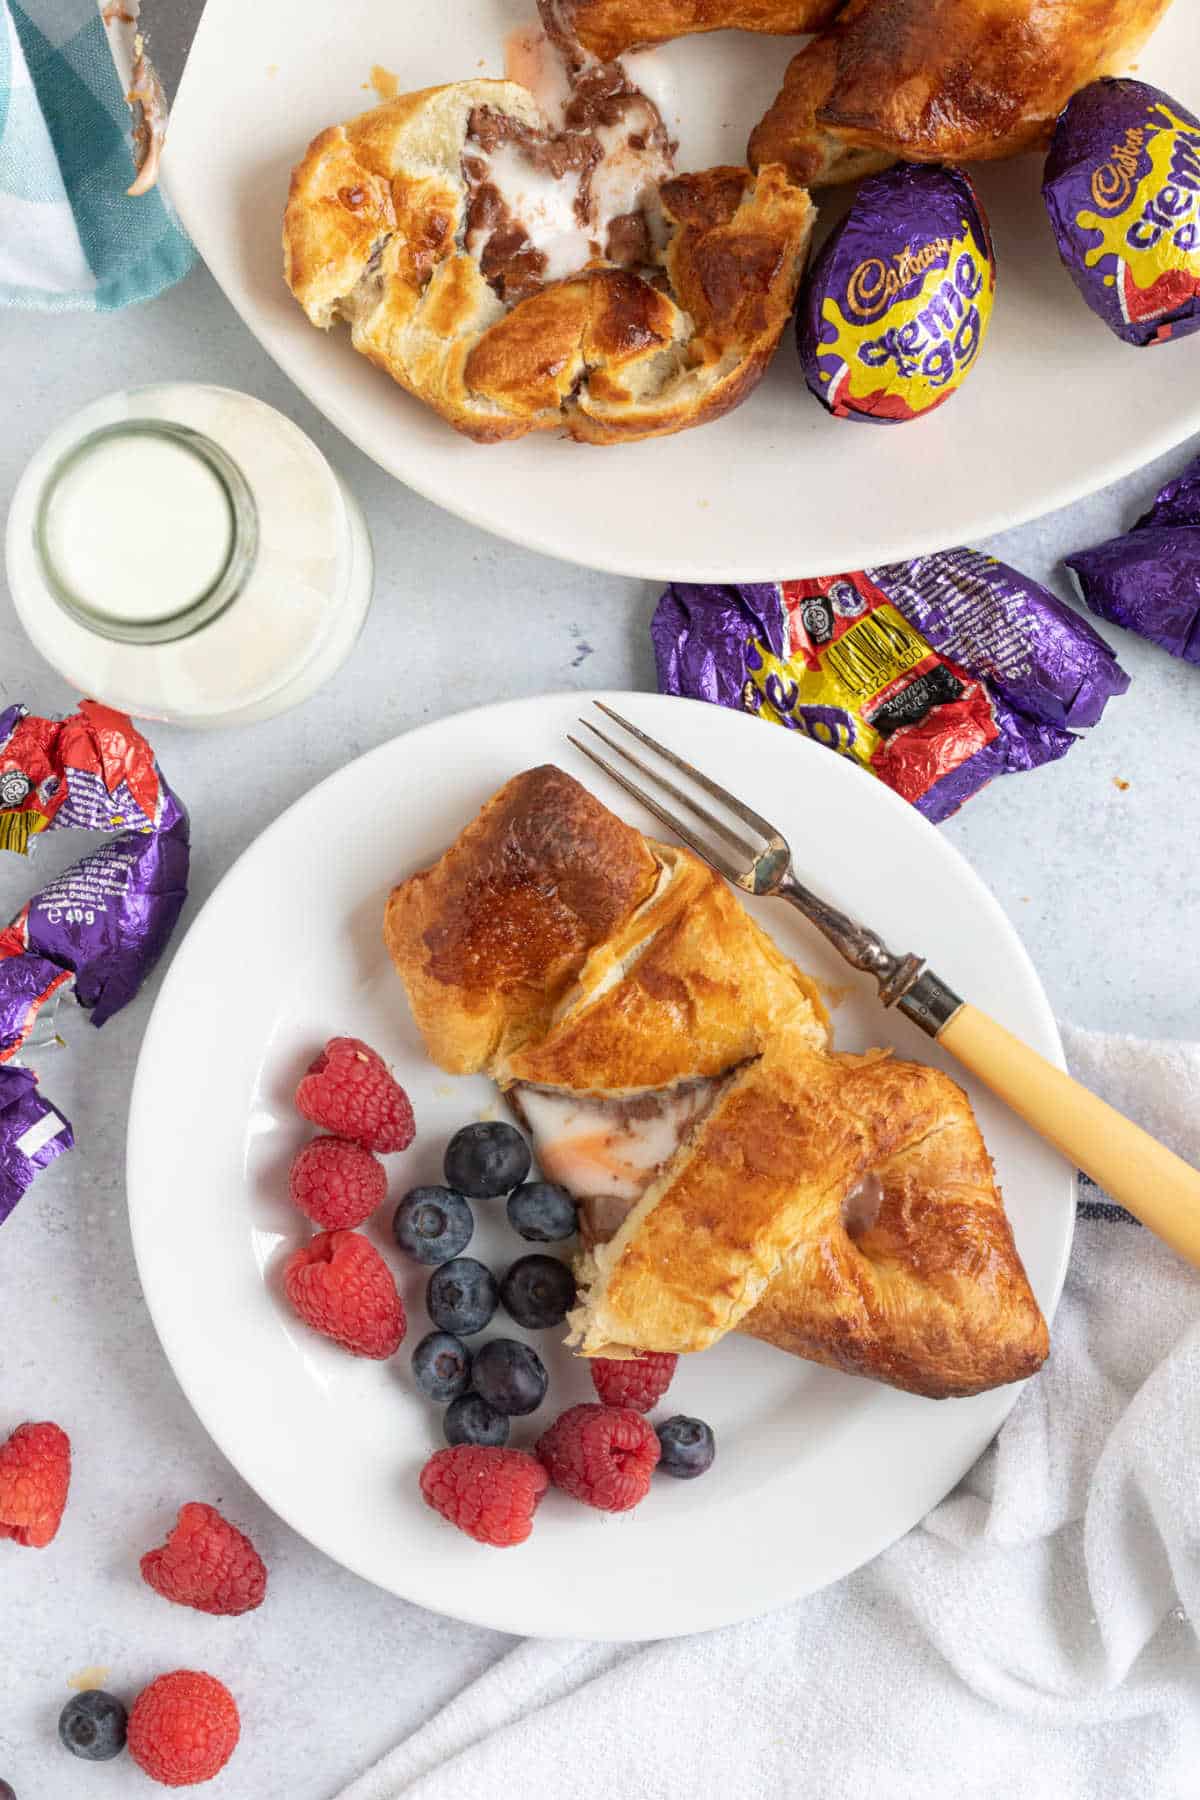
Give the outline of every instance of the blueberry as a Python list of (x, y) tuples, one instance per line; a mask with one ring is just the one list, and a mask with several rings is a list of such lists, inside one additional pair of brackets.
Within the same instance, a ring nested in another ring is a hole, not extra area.
[(118, 1755), (125, 1746), (127, 1719), (126, 1709), (119, 1700), (98, 1688), (76, 1694), (64, 1707), (60, 1715), (58, 1728), (61, 1743), (77, 1757), (95, 1761), (108, 1760)]
[(422, 1338), (412, 1352), (412, 1369), (417, 1384), (430, 1399), (440, 1403), (453, 1401), (465, 1392), (470, 1382), (471, 1356), (467, 1346), (457, 1337), (445, 1331), (434, 1331)]
[(711, 1428), (699, 1419), (677, 1414), (656, 1429), (661, 1449), (661, 1457), (657, 1466), (661, 1472), (683, 1480), (700, 1476), (710, 1468), (715, 1456), (715, 1439)]
[(507, 1442), (510, 1427), (508, 1417), (475, 1392), (467, 1392), (452, 1402), (444, 1414), (443, 1427), (447, 1443), (452, 1446), (464, 1443), (487, 1446), (502, 1446)]
[(537, 1409), (546, 1393), (548, 1378), (542, 1361), (531, 1346), (516, 1340), (501, 1338), (487, 1342), (475, 1356), (473, 1373), (475, 1388), (485, 1401), (505, 1415), (525, 1415)]
[(18, 1800), (15, 1791), (8, 1782), (0, 1779), (0, 1800)]
[(399, 1202), (393, 1218), (393, 1233), (398, 1247), (419, 1262), (426, 1264), (443, 1264), (461, 1253), (470, 1241), (474, 1228), (474, 1218), (470, 1207), (462, 1194), (450, 1188), (423, 1185), (410, 1190)]
[(508, 1197), (507, 1208), (509, 1222), (521, 1237), (529, 1241), (545, 1243), (561, 1241), (576, 1234), (578, 1227), (576, 1204), (563, 1188), (547, 1182), (537, 1181), (520, 1186)]
[(467, 1336), (483, 1330), (491, 1319), (498, 1305), (499, 1293), (495, 1278), (486, 1266), (469, 1257), (459, 1257), (438, 1267), (431, 1276), (427, 1287), (427, 1309), (433, 1324), (441, 1330), (459, 1336)]
[(530, 1171), (531, 1155), (527, 1143), (515, 1128), (504, 1122), (489, 1122), (469, 1125), (459, 1130), (450, 1141), (445, 1154), (444, 1169), (446, 1182), (471, 1198), (492, 1198), (508, 1192), (522, 1183)]
[(500, 1300), (512, 1318), (527, 1329), (545, 1329), (560, 1325), (575, 1302), (576, 1284), (570, 1268), (551, 1256), (532, 1254), (518, 1259), (507, 1271), (500, 1285)]

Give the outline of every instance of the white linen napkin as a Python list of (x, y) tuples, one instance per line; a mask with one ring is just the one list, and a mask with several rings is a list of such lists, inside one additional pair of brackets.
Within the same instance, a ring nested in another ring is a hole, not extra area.
[[(840, 1584), (765, 1618), (698, 1636), (639, 1647), (527, 1639), (344, 1792), (339, 1800), (450, 1800), (515, 1792), (532, 1800), (783, 1800), (787, 1796), (962, 1797), (1021, 1794), (1021, 1800), (1179, 1800), (1200, 1790), (1200, 1354), (1200, 1276), (1083, 1181), (1074, 1250), (1046, 1367), (1025, 1389), (997, 1439), (955, 1491), (900, 1542)], [(1064, 1038), (1073, 1073), (1195, 1163), (1200, 1163), (1200, 1045), (1141, 1041), (1066, 1028)]]

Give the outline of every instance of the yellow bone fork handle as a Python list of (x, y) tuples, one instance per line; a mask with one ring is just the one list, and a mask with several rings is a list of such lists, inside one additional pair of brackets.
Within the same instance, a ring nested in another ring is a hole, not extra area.
[(1022, 1118), (1146, 1226), (1194, 1266), (1200, 1267), (1200, 1170), (1195, 1169), (1124, 1116), (1046, 1060), (978, 1008), (964, 1003), (938, 1034), (938, 1040)]

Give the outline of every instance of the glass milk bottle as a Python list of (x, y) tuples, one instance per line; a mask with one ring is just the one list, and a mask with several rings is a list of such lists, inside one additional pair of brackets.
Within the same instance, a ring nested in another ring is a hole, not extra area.
[(108, 396), (77, 413), (42, 445), (17, 483), (5, 535), (8, 578), (20, 622), (40, 652), (80, 691), (134, 714), (201, 728), (262, 720), (306, 698), (343, 663), (362, 627), (372, 593), (373, 559), (365, 521), (351, 493), (310, 439), (284, 415), (248, 395), (214, 386), (180, 383), (145, 387)]

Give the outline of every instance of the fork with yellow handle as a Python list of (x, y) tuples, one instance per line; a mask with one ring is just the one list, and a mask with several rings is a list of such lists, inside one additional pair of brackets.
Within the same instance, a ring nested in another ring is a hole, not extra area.
[[(598, 700), (595, 704), (614, 723), (718, 802), (731, 818), (723, 818), (587, 719), (580, 723), (654, 786), (651, 793), (575, 736), (570, 741), (735, 886), (751, 894), (785, 899), (809, 919), (851, 966), (874, 977), (884, 1006), (894, 1006), (957, 1058), (1022, 1119), (1191, 1264), (1200, 1267), (1200, 1172), (954, 991), (913, 954), (897, 955), (874, 933), (822, 899), (796, 877), (788, 842), (770, 822), (699, 770)], [(682, 819), (658, 796), (665, 795), (690, 817)]]

